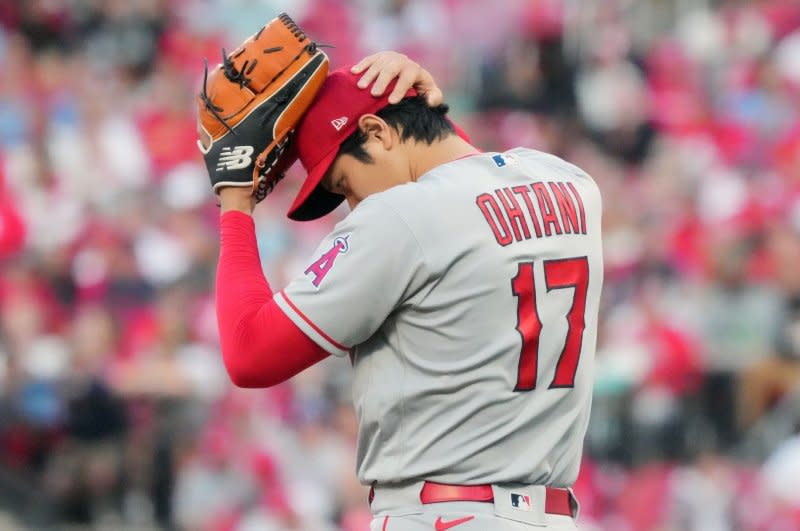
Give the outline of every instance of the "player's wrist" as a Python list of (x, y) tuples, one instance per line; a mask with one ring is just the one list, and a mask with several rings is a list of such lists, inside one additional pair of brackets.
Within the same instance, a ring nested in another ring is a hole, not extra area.
[(231, 211), (238, 211), (246, 214), (251, 215), (254, 209), (257, 199), (253, 196), (251, 187), (224, 187), (219, 192), (221, 214)]

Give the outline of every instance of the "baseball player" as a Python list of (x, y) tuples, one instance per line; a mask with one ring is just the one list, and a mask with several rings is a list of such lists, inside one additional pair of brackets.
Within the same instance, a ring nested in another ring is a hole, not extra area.
[[(359, 480), (371, 487), (372, 531), (576, 529), (577, 502), (570, 489), (577, 476), (589, 414), (599, 301), (602, 283), (601, 200), (597, 185), (583, 170), (553, 155), (522, 147), (503, 152), (483, 152), (471, 144), (447, 117), (447, 106), (438, 104), (432, 79), (420, 83), (421, 69), (396, 54), (384, 53), (329, 75), (296, 133), (298, 153), (308, 174), (288, 214), (294, 221), (320, 218), (346, 200), (351, 211), (321, 243), (295, 280), (275, 293), (262, 273), (251, 212), (255, 204), (250, 189), (230, 187), (221, 189), (221, 250), (217, 283), (217, 308), (224, 361), (234, 383), (245, 388), (275, 385), (330, 355), (346, 358), (354, 366), (353, 399), (359, 423), (357, 459)], [(360, 88), (372, 84), (374, 93), (390, 92), (391, 100)]]

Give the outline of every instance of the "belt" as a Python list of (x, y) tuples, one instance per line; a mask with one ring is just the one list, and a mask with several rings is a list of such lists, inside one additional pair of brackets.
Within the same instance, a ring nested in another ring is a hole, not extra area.
[[(491, 485), (452, 485), (425, 481), (420, 493), (420, 500), (422, 504), (464, 501), (493, 503), (494, 499), (493, 491)], [(545, 501), (545, 514), (573, 516), (572, 499), (572, 494), (568, 489), (551, 487), (545, 487), (546, 492)], [(369, 502), (372, 503), (374, 496), (374, 488), (370, 488)]]

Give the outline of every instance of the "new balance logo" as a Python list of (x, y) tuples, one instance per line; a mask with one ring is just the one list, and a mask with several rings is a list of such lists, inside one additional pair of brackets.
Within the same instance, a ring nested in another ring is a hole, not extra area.
[(336, 130), (339, 131), (345, 126), (348, 121), (348, 117), (341, 117), (331, 121), (331, 123)]
[(233, 148), (229, 147), (222, 148), (216, 169), (216, 171), (229, 170), (235, 170), (247, 168), (252, 162), (251, 156), (255, 150), (252, 146), (237, 146)]

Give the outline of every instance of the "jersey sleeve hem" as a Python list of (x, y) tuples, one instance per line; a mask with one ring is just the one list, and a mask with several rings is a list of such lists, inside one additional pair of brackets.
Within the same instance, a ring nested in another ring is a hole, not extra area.
[(351, 349), (336, 341), (326, 333), (310, 319), (289, 299), (284, 290), (275, 294), (274, 299), (277, 305), (297, 327), (301, 329), (309, 338), (326, 351), (333, 355), (341, 357), (349, 355)]

